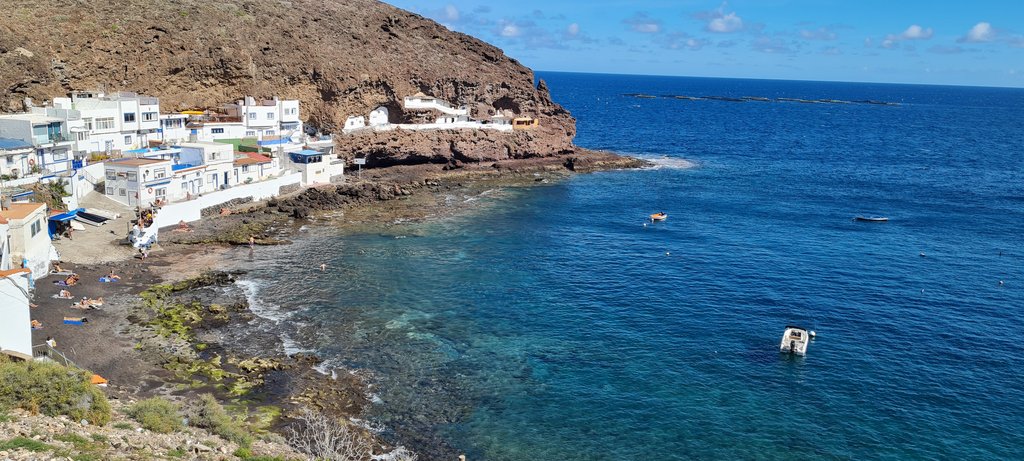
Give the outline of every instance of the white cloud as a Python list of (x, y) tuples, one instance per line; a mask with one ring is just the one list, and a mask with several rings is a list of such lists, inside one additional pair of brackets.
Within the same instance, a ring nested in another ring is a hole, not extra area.
[(800, 31), (800, 36), (805, 39), (810, 40), (823, 40), (825, 41), (834, 40), (839, 37), (836, 32), (826, 27), (821, 27), (817, 29), (804, 29)]
[(707, 26), (708, 31), (720, 33), (728, 33), (740, 30), (743, 28), (743, 24), (742, 19), (733, 12), (731, 12), (719, 18), (715, 18), (710, 21)]
[(705, 11), (697, 13), (693, 16), (698, 19), (706, 21), (705, 31), (718, 33), (729, 33), (739, 31), (745, 27), (742, 18), (734, 12), (730, 12), (726, 13), (727, 2), (723, 2), (717, 9), (710, 11)]
[(580, 34), (580, 27), (578, 23), (573, 23), (569, 25), (568, 24), (566, 31), (567, 34), (574, 37)]
[[(912, 40), (926, 40), (932, 38), (934, 31), (932, 28), (926, 28), (916, 24), (910, 26), (905, 30), (898, 34), (888, 34), (880, 43), (880, 47), (886, 49), (894, 49), (900, 47), (900, 42)], [(864, 42), (870, 46), (870, 41)], [(906, 49), (912, 49), (911, 46)]]
[(449, 22), (458, 22), (460, 18), (460, 13), (458, 9), (453, 4), (447, 4), (444, 9), (444, 19)]
[(933, 36), (933, 28), (924, 28), (915, 24), (908, 27), (904, 32), (899, 35), (902, 39), (908, 40), (929, 39)]
[(661, 23), (660, 21), (650, 17), (645, 13), (637, 13), (623, 21), (623, 23), (628, 25), (635, 32), (651, 34), (655, 34), (661, 32)]
[(979, 22), (971, 28), (965, 36), (958, 39), (958, 42), (963, 43), (974, 43), (989, 42), (995, 39), (997, 34), (995, 29), (987, 22)]
[(522, 31), (520, 27), (513, 23), (506, 23), (501, 26), (499, 33), (502, 37), (517, 37), (521, 35)]

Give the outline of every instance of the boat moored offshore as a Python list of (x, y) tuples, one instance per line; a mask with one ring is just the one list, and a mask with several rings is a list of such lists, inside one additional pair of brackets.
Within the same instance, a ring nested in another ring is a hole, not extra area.
[(806, 354), (810, 340), (815, 336), (814, 332), (805, 329), (801, 327), (793, 326), (787, 326), (784, 332), (780, 345), (780, 352), (802, 356)]

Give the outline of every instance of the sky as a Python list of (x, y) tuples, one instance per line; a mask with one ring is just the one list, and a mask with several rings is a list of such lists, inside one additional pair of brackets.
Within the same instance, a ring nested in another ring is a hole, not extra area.
[(503, 49), (505, 53), (535, 70), (629, 74), (960, 85), (1024, 87), (1024, 0), (732, 0), (727, 2), (692, 0), (592, 0), (588, 1), (524, 0), (501, 2), (471, 0), (432, 1), (418, 0), (387, 0), (391, 4), (435, 20), (450, 29), (472, 35)]

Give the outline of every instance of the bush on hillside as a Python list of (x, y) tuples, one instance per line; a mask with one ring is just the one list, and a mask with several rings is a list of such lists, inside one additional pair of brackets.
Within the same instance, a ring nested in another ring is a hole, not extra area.
[(232, 418), (218, 401), (211, 394), (205, 394), (200, 396), (199, 403), (190, 409), (189, 416), (190, 424), (197, 427), (204, 428), (228, 441), (234, 442), (244, 447), (250, 446), (253, 441), (252, 437), (241, 423)]
[(49, 416), (66, 415), (76, 421), (84, 420), (96, 425), (103, 425), (109, 422), (111, 417), (111, 408), (103, 392), (90, 382), (90, 374), (80, 369), (70, 368), (51, 362), (33, 361), (13, 362), (0, 354), (0, 408), (19, 408)]
[(158, 397), (154, 397), (139, 402), (128, 409), (128, 415), (140, 423), (145, 429), (161, 433), (169, 433), (174, 432), (183, 428), (182, 418), (177, 405), (163, 398)]

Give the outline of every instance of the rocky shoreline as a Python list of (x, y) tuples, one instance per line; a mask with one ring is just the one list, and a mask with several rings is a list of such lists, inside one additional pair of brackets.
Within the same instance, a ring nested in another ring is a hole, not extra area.
[[(160, 394), (186, 400), (209, 392), (245, 417), (252, 427), (267, 434), (287, 426), (290, 414), (304, 407), (352, 421), (362, 421), (370, 394), (367, 381), (356, 372), (341, 372), (328, 377), (315, 369), (320, 359), (308, 354), (285, 355), (281, 338), (254, 326), (266, 321), (253, 313), (235, 279), (241, 275), (222, 254), (232, 246), (247, 244), (249, 236), (255, 236), (258, 245), (286, 245), (302, 223), (317, 222), (349, 233), (396, 226), (405, 222), (440, 218), (463, 211), (472, 205), (445, 200), (453, 194), (473, 194), (496, 188), (526, 187), (565, 178), (577, 172), (644, 167), (644, 161), (610, 154), (587, 151), (573, 155), (469, 165), (416, 165), (364, 170), (360, 178), (351, 176), (345, 184), (312, 188), (270, 201), (236, 207), (230, 214), (211, 217), (194, 224), (192, 233), (164, 231), (162, 247), (145, 262), (134, 260), (106, 266), (80, 266), (73, 269), (89, 281), (111, 269), (123, 275), (123, 284), (106, 284), (76, 291), (76, 296), (107, 296), (108, 304), (100, 311), (90, 312), (90, 326), (36, 332), (36, 343), (53, 333), (60, 347), (74, 350), (77, 364), (111, 379), (110, 396), (131, 399)], [(44, 323), (57, 325), (68, 301), (48, 298), (55, 288), (39, 288), (40, 307), (34, 312)], [(427, 460), (453, 456), (455, 449), (436, 439), (413, 447)], [(385, 452), (402, 440), (373, 436), (364, 423), (364, 434), (377, 440), (375, 453)]]

